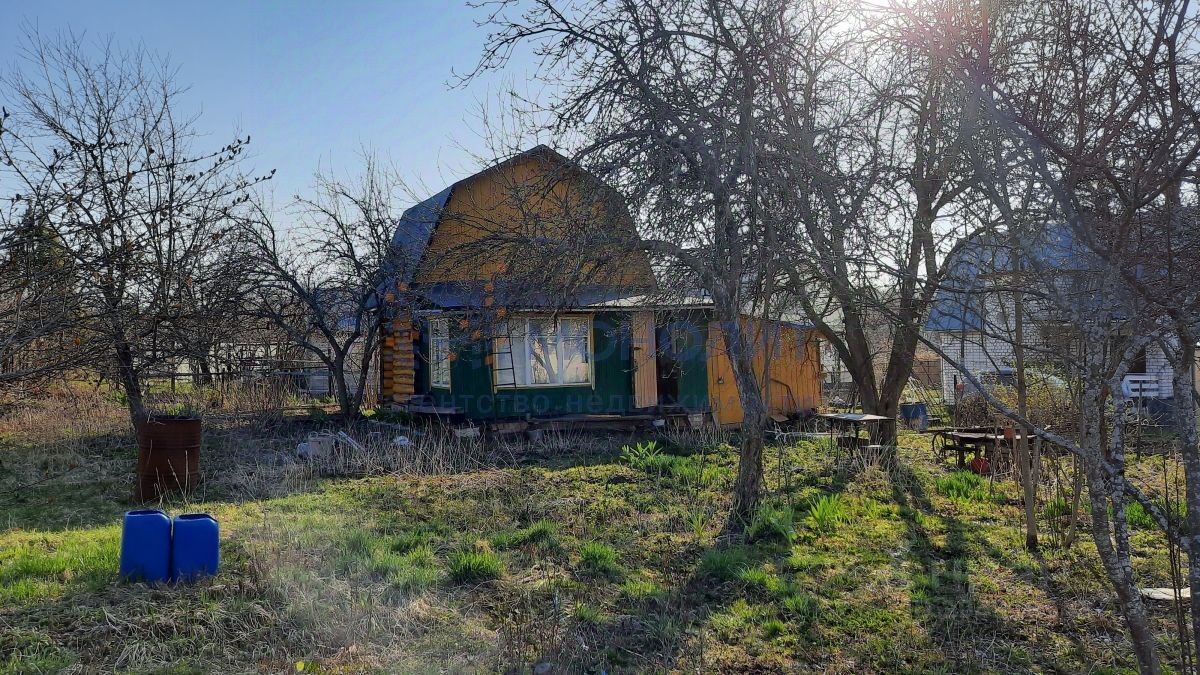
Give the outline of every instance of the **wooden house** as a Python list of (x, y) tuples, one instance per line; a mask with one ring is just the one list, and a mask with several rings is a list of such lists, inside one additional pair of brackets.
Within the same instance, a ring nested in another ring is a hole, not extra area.
[[(397, 261), (380, 307), (383, 335), (379, 369), (381, 401), (392, 406), (482, 422), (521, 419), (611, 420), (615, 418), (640, 419), (677, 414), (730, 426), (742, 422), (742, 410), (719, 324), (712, 320), (713, 305), (702, 296), (665, 300), (647, 257), (636, 248), (636, 229), (624, 203), (613, 189), (551, 149), (541, 145), (458, 182), (405, 212), (392, 242)], [(754, 360), (761, 371), (771, 365), (764, 387), (773, 415), (795, 416), (818, 407), (820, 394), (819, 346), (814, 333), (798, 323), (746, 318), (741, 321), (760, 344)]]

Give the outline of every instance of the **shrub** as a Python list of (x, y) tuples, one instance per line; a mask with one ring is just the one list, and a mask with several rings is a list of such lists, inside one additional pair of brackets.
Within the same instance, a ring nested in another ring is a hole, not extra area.
[(811, 502), (808, 509), (808, 518), (815, 528), (823, 532), (830, 532), (847, 519), (847, 510), (845, 504), (839, 495), (824, 495)]
[(605, 575), (615, 575), (620, 571), (617, 562), (617, 551), (610, 546), (597, 542), (586, 542), (580, 549), (581, 564), (584, 570), (592, 574)]
[(794, 515), (790, 508), (767, 504), (763, 506), (755, 513), (747, 532), (751, 541), (772, 539), (790, 543), (795, 537)]
[(739, 548), (708, 550), (703, 556), (698, 566), (697, 571), (700, 576), (726, 581), (737, 579), (749, 564), (748, 556), (745, 551)]
[(957, 471), (949, 475), (937, 479), (936, 484), (937, 490), (946, 497), (956, 501), (974, 501), (981, 502), (989, 500), (986, 482), (982, 476), (970, 471)]
[[(1038, 369), (1030, 369), (1026, 374), (1028, 379), (1026, 394), (1029, 420), (1038, 427), (1053, 427), (1060, 431), (1075, 429), (1079, 418), (1076, 402), (1065, 379), (1052, 372), (1044, 372)], [(990, 404), (978, 393), (968, 393), (956, 407), (956, 414), (960, 424), (967, 426), (986, 426), (998, 423), (997, 416)], [(985, 383), (992, 395), (1011, 409), (1017, 409), (1017, 391), (1014, 386)]]
[(497, 579), (503, 576), (504, 566), (500, 557), (491, 551), (477, 550), (464, 550), (453, 553), (449, 561), (449, 575), (451, 580), (458, 583), (484, 581)]

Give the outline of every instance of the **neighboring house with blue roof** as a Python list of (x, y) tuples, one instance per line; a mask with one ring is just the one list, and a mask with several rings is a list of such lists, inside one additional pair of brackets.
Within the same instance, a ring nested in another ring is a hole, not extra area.
[[(1013, 247), (995, 235), (978, 236), (960, 248), (937, 294), (924, 327), (927, 335), (949, 358), (965, 367), (977, 380), (1012, 384), (1015, 378), (1014, 336), (1017, 292), (1022, 292), (1026, 355), (1031, 371), (1054, 369), (1052, 354), (1064, 352), (1079, 335), (1078, 318), (1103, 314), (1119, 320), (1122, 312), (1088, 285), (1099, 263), (1062, 228), (1050, 228), (1045, 241), (1020, 243), (1021, 266), (1017, 272), (1013, 264)], [(1173, 371), (1161, 348), (1153, 344), (1138, 354), (1126, 379), (1126, 393), (1153, 408), (1160, 406), (1155, 403), (1173, 398)], [(941, 389), (944, 402), (953, 404), (974, 390), (960, 370), (943, 359)]]
[[(618, 192), (552, 149), (540, 145), (456, 183), (404, 212), (393, 239), (395, 257), (379, 308), (383, 331), (379, 370), (381, 401), (397, 408), (482, 422), (540, 419), (617, 419), (705, 413), (724, 426), (741, 423), (742, 411), (719, 327), (712, 320), (713, 302), (702, 294), (667, 295), (659, 288), (648, 257), (639, 249), (635, 224)], [(820, 399), (818, 343), (809, 327), (786, 321), (747, 319), (770, 344), (757, 361), (772, 364), (767, 392), (772, 414), (793, 415), (818, 407)]]

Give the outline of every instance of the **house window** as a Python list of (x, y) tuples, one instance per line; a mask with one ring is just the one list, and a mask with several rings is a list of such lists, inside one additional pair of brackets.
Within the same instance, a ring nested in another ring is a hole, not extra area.
[(430, 381), (432, 386), (443, 387), (450, 387), (450, 350), (449, 327), (448, 319), (442, 318), (436, 318), (429, 321), (430, 331), (429, 351)]
[(497, 387), (518, 387), (580, 385), (591, 385), (591, 350), (590, 345), (591, 323), (590, 317), (563, 317), (556, 319), (545, 317), (531, 317), (510, 320), (499, 325), (493, 340), (493, 359), (495, 380)]

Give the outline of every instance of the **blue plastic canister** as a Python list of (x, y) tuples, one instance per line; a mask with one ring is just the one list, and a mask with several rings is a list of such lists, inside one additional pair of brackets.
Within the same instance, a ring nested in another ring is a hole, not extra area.
[(928, 426), (928, 408), (926, 404), (922, 402), (916, 403), (900, 403), (900, 417), (903, 418), (909, 427), (923, 432)]
[(169, 580), (171, 547), (171, 520), (162, 510), (147, 509), (129, 511), (124, 515), (119, 570), (121, 578), (130, 581), (163, 582)]
[(171, 572), (172, 578), (178, 581), (188, 581), (204, 576), (216, 575), (219, 564), (219, 527), (215, 518), (208, 514), (199, 513), (178, 515), (174, 520), (174, 532), (172, 541)]

